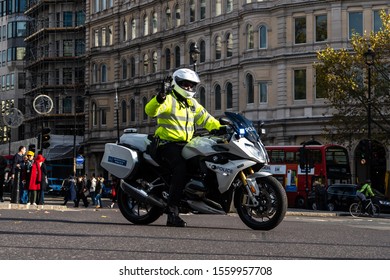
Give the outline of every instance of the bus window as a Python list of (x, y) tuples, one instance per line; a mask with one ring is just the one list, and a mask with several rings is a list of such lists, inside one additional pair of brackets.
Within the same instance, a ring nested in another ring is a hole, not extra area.
[(276, 163), (280, 163), (284, 162), (284, 151), (282, 150), (273, 150), (272, 149), (270, 158), (271, 162)]
[(297, 162), (295, 160), (295, 152), (286, 151), (286, 163), (293, 163)]

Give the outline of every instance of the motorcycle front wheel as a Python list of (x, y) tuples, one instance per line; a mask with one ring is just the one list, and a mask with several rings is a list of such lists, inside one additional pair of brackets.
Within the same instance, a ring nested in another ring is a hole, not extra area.
[(152, 223), (158, 219), (163, 213), (163, 209), (137, 200), (129, 195), (119, 187), (118, 190), (118, 197), (117, 195), (118, 206), (123, 216), (129, 221), (134, 224), (140, 225), (144, 225)]
[(237, 189), (234, 195), (235, 206), (240, 219), (250, 228), (256, 230), (270, 230), (279, 225), (284, 218), (287, 210), (287, 197), (284, 189), (278, 180), (270, 176), (256, 179), (260, 189), (260, 194), (256, 198), (260, 205), (255, 206), (252, 202), (245, 188), (242, 186)]

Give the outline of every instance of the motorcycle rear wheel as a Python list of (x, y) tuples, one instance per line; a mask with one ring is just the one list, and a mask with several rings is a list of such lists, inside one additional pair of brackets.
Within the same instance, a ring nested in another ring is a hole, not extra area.
[(120, 188), (118, 188), (118, 194), (117, 198), (118, 202), (118, 206), (123, 216), (130, 222), (134, 224), (141, 225), (146, 225), (155, 222), (163, 213), (163, 209), (146, 203), (141, 202), (134, 198), (129, 195)]
[(256, 230), (271, 230), (280, 224), (284, 218), (287, 210), (287, 197), (284, 189), (278, 180), (270, 176), (268, 177), (258, 178), (257, 181), (262, 192), (256, 198), (260, 204), (258, 206), (254, 206), (251, 202), (249, 197), (244, 187), (241, 187), (236, 190), (234, 197), (235, 206), (240, 219), (250, 228)]

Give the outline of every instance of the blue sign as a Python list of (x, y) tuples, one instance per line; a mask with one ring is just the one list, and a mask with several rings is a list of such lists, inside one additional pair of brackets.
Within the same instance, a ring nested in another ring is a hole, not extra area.
[(76, 157), (76, 164), (83, 164), (84, 162), (84, 157), (80, 155)]

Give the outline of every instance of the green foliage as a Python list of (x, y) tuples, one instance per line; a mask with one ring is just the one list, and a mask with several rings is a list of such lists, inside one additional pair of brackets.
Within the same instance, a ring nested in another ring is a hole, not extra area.
[[(334, 110), (329, 122), (324, 127), (326, 135), (331, 136), (334, 141), (343, 142), (354, 140), (359, 140), (367, 137), (368, 117), (368, 105), (371, 100), (371, 122), (372, 138), (385, 143), (389, 143), (390, 137), (390, 81), (389, 77), (390, 63), (390, 16), (382, 12), (381, 16), (383, 28), (378, 32), (372, 32), (368, 35), (354, 35), (350, 43), (352, 49), (340, 49), (336, 50), (329, 46), (317, 53), (317, 57), (318, 61), (314, 64), (316, 71), (316, 77), (317, 87), (321, 88), (325, 92), (325, 96)], [(370, 47), (375, 53), (373, 63), (370, 69), (366, 62), (365, 54)], [(371, 95), (369, 101), (368, 94), (368, 74), (369, 70), (371, 74)]]

